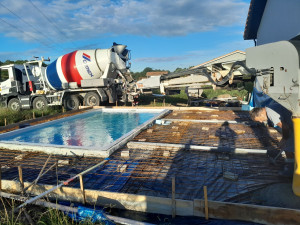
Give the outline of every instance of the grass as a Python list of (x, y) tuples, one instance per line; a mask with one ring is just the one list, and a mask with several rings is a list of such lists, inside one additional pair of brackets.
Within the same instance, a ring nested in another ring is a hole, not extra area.
[(36, 118), (43, 116), (52, 115), (62, 112), (61, 108), (59, 107), (49, 107), (43, 110), (33, 110), (35, 109), (29, 110), (22, 110), (18, 112), (10, 110), (6, 108), (0, 108), (0, 126), (4, 126), (5, 124), (5, 119), (6, 121), (6, 125), (11, 124), (26, 120), (33, 119), (33, 115)]
[(244, 89), (240, 90), (221, 90), (205, 89), (203, 92), (202, 96), (205, 98), (210, 99), (212, 99), (219, 96), (219, 95), (228, 94), (232, 96), (233, 97), (237, 97), (237, 99), (242, 100), (248, 97), (248, 91)]
[[(28, 214), (31, 218), (34, 224), (41, 225), (91, 225), (98, 224), (100, 225), (105, 223), (94, 223), (88, 219), (84, 221), (78, 222), (71, 218), (61, 211), (57, 209), (53, 209), (36, 206), (28, 206), (27, 209)], [(0, 198), (1, 199), (0, 210), (0, 225), (24, 225), (29, 224), (23, 211), (20, 211), (14, 214), (14, 209), (18, 206), (18, 202), (4, 198)]]
[(18, 213), (16, 214), (13, 212), (15, 208), (15, 201), (11, 201), (11, 202), (6, 200), (6, 199), (1, 198), (2, 206), (0, 212), (0, 224), (7, 225), (20, 225), (23, 223), (20, 223), (21, 217), (21, 213)]
[[(237, 97), (237, 99), (242, 100), (247, 99), (249, 91), (245, 89), (239, 90), (222, 90), (204, 89), (202, 96), (203, 97), (207, 99), (212, 99), (218, 97), (219, 95), (228, 94), (232, 96), (233, 97)], [(168, 106), (175, 106), (185, 104), (187, 104), (188, 98), (186, 94), (184, 89), (180, 91), (180, 94), (172, 95), (168, 95), (164, 97), (165, 99), (165, 105)], [(142, 94), (139, 99), (139, 105), (142, 106), (163, 106), (163, 98), (161, 97), (155, 97), (152, 95), (144, 95)], [(154, 105), (154, 99), (156, 100)]]
[[(168, 95), (164, 97), (155, 97), (152, 95), (144, 95), (142, 94), (139, 98), (139, 105), (142, 106), (163, 106), (163, 99), (165, 99), (165, 105), (168, 106), (175, 106), (179, 104), (187, 104), (187, 100), (188, 100), (187, 96), (184, 91), (185, 90), (181, 90), (180, 93), (181, 94), (172, 95)], [(154, 102), (154, 98), (155, 100), (155, 105)]]

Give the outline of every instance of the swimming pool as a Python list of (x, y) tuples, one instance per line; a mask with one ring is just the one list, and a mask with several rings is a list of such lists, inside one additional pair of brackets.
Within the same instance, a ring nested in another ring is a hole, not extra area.
[(17, 130), (0, 135), (0, 147), (18, 150), (40, 150), (58, 154), (68, 154), (71, 150), (71, 154), (98, 155), (108, 156), (112, 152), (138, 133), (142, 129), (150, 124), (157, 119), (168, 113), (168, 110), (142, 109), (98, 109), (92, 111), (38, 125)]

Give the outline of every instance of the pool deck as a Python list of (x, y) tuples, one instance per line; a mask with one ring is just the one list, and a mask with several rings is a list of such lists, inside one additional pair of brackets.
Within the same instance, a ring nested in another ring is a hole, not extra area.
[[(186, 215), (203, 216), (204, 185), (208, 188), (207, 196), (211, 209), (210, 217), (233, 219), (244, 218), (249, 221), (260, 222), (267, 224), (285, 221), (284, 224), (291, 224), (300, 219), (300, 198), (294, 195), (291, 189), (292, 179), (278, 175), (284, 165), (284, 158), (280, 156), (275, 164), (271, 164), (266, 152), (278, 153), (278, 146), (281, 136), (275, 129), (257, 126), (250, 121), (248, 112), (236, 111), (223, 111), (206, 108), (172, 108), (173, 112), (167, 115), (161, 120), (151, 126), (144, 127), (142, 131), (128, 143), (119, 148), (109, 157), (104, 165), (87, 173), (83, 177), (84, 190), (77, 180), (53, 194), (53, 197), (73, 201), (86, 201), (91, 204), (108, 205), (132, 210), (168, 214), (172, 214), (175, 206), (175, 215)], [(20, 167), (22, 172), (22, 177), (25, 187), (37, 178), (41, 170), (48, 171), (39, 179), (37, 187), (28, 189), (34, 196), (101, 162), (104, 157), (91, 157), (74, 154), (66, 155), (46, 154), (40, 147), (41, 152), (31, 152), (2, 149), (0, 153), (1, 177), (1, 189), (7, 191), (20, 191)], [(256, 218), (249, 218), (238, 210), (250, 209), (259, 208)], [(234, 216), (229, 213), (222, 215), (217, 213), (222, 211), (220, 207), (230, 210), (236, 207)], [(271, 218), (259, 215), (263, 212), (270, 212)]]

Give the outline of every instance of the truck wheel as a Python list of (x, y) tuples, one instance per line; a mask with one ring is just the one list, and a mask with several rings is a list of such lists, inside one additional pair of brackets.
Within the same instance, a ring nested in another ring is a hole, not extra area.
[(79, 99), (77, 95), (69, 95), (68, 97), (67, 95), (64, 101), (64, 105), (67, 111), (68, 110), (75, 110), (79, 109), (79, 103), (80, 105)]
[(43, 97), (36, 97), (33, 101), (33, 108), (35, 109), (42, 110), (46, 108), (47, 106), (47, 100)]
[(17, 98), (12, 98), (14, 99), (9, 100), (8, 104), (8, 108), (14, 111), (20, 111), (21, 107), (21, 103), (20, 102)]
[(94, 92), (90, 92), (86, 94), (84, 98), (84, 105), (87, 106), (99, 106), (100, 104), (100, 98), (98, 94)]
[(194, 101), (194, 105), (195, 107), (199, 107), (200, 104), (197, 100), (195, 103)]

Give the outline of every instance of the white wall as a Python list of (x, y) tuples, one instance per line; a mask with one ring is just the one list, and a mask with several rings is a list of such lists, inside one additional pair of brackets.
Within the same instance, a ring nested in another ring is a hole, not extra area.
[(282, 40), (288, 40), (300, 34), (300, 0), (268, 0), (265, 9), (258, 31), (257, 36), (257, 45), (259, 45)]

